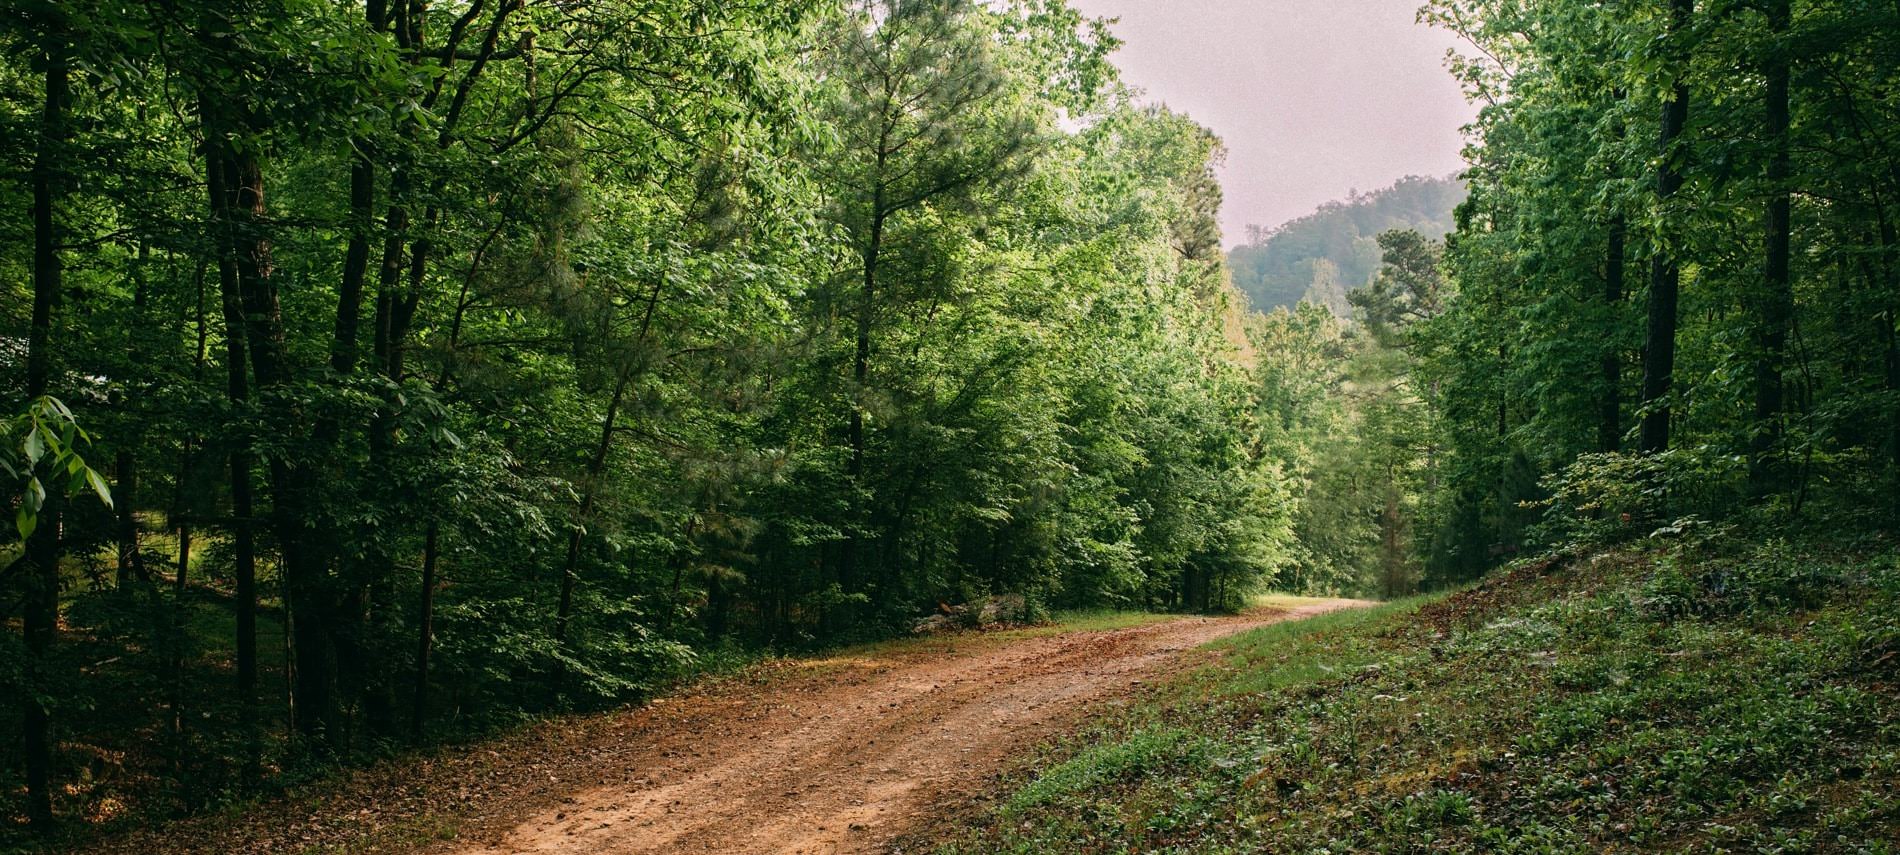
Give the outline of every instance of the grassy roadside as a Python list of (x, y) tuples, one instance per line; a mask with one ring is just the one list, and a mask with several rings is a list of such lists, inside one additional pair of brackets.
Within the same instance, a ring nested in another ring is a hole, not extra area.
[(1854, 548), (1804, 549), (1782, 544), (1679, 545), (1521, 566), (1469, 591), (1267, 627), (1221, 642), (1222, 661), (1164, 685), (1055, 746), (1005, 783), (1008, 794), (970, 832), (939, 845), (942, 855), (1001, 852), (1497, 851), (1502, 852), (1800, 851), (1893, 852), (1900, 835), (1900, 561), (1890, 544), (1875, 541)]

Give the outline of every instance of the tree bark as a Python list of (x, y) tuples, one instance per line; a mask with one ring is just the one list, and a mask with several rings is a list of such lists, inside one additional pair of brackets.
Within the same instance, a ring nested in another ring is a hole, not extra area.
[[(847, 473), (851, 489), (862, 491), (866, 448), (864, 409), (874, 321), (877, 281), (886, 217), (883, 186), (874, 192), (870, 228), (862, 258), (862, 289), (856, 319), (852, 398), (847, 427), (847, 440), (851, 449)], [(840, 584), (847, 593), (855, 591), (860, 580), (861, 538), (858, 524), (853, 524), (844, 539), (840, 567)], [(880, 148), (877, 171), (882, 172), (884, 156)]]
[[(229, 451), (227, 459), (231, 494), (235, 592), (237, 694), (245, 719), (254, 729), (258, 654), (256, 638), (256, 555), (252, 474), (253, 460), (248, 437), (240, 437)], [(212, 227), (218, 244), (218, 269), (221, 307), (225, 323), (225, 349), (227, 399), (240, 411), (248, 406), (250, 395), (248, 369), (248, 333), (242, 298), (237, 246), (229, 212), (234, 200), (228, 183), (230, 175), (220, 150), (207, 150), (207, 184), (213, 219)], [(181, 590), (186, 568), (181, 564), (178, 577)], [(189, 558), (181, 545), (181, 562)]]
[[(52, 828), (51, 781), (52, 749), (50, 713), (43, 701), (49, 687), (50, 656), (57, 639), (58, 618), (60, 506), (61, 489), (49, 489), (35, 528), (25, 544), (25, 608), (22, 624), (27, 657), (24, 689), (19, 699), (22, 715), (22, 748), (26, 776), (28, 817), (33, 827), (45, 834)], [(49, 394), (53, 319), (64, 284), (56, 210), (62, 192), (58, 172), (67, 135), (70, 65), (64, 34), (56, 29), (47, 35), (44, 55), (44, 97), (39, 139), (31, 176), (34, 247), (32, 318), (28, 342), (26, 392), (30, 402)]]
[(1769, 193), (1765, 212), (1764, 279), (1760, 301), (1754, 370), (1755, 420), (1750, 447), (1750, 487), (1758, 496), (1771, 491), (1776, 483), (1774, 458), (1781, 443), (1780, 419), (1784, 395), (1782, 367), (1786, 360), (1788, 332), (1793, 313), (1793, 297), (1790, 272), (1791, 250), (1791, 214), (1789, 134), (1790, 120), (1790, 62), (1782, 42), (1790, 26), (1791, 10), (1789, 0), (1767, 0), (1765, 8), (1772, 40), (1763, 68), (1765, 80), (1765, 134), (1771, 147), (1766, 172)]
[[(256, 140), (232, 147), (225, 136), (250, 129), (217, 99), (223, 93), (207, 92), (200, 96), (215, 214), (227, 235), (243, 338), (253, 377), (261, 391), (289, 391), (292, 380), (281, 307), (272, 277), (271, 242), (267, 232), (263, 169)], [(314, 529), (319, 520), (312, 469), (277, 456), (267, 461), (272, 497), (272, 524), (279, 546), (286, 603), (296, 616), (289, 635), (295, 658), (295, 701), (297, 730), (327, 746), (335, 724), (334, 686), (336, 665), (330, 632), (334, 609), (325, 545)], [(284, 394), (266, 418), (281, 430), (292, 430), (300, 419), (296, 403)]]
[[(1884, 345), (1884, 388), (1889, 394), (1900, 393), (1900, 237), (1892, 221), (1883, 216), (1878, 227), (1878, 231), (1885, 276), (1887, 280), (1887, 305), (1883, 316), (1879, 319)], [(1900, 414), (1889, 413), (1887, 438), (1896, 494), (1900, 494)]]
[(418, 610), (416, 671), (410, 728), (412, 740), (419, 743), (422, 739), (426, 722), (430, 658), (432, 650), (432, 628), (434, 597), (437, 584), (436, 572), (439, 553), (439, 522), (431, 520), (426, 533), (421, 576), (420, 600)]
[[(132, 448), (139, 438), (137, 432), (129, 432), (127, 436), (119, 437), (120, 448), (115, 457), (114, 469), (115, 481), (113, 491), (116, 529), (117, 587), (123, 591), (134, 580), (149, 584), (152, 579), (141, 551), (140, 532), (135, 512), (138, 487), (137, 457)], [(144, 268), (149, 258), (149, 246), (142, 238), (138, 244), (134, 273), (133, 325), (128, 326), (127, 351), (135, 364), (142, 362), (142, 345), (148, 300), (148, 291)]]
[(374, 168), (366, 153), (359, 152), (352, 164), (350, 189), (351, 235), (347, 246), (339, 292), (330, 358), (331, 368), (339, 375), (353, 374), (358, 358), (359, 327), (369, 254), (369, 237), (375, 193)]
[(554, 634), (556, 642), (566, 645), (572, 610), (572, 599), (578, 576), (579, 559), (584, 537), (584, 526), (595, 504), (597, 482), (604, 471), (625, 392), (632, 374), (624, 371), (617, 381), (604, 418), (601, 434), (587, 468), (589, 483), (584, 486), (579, 511), (579, 521), (571, 530), (561, 581)]
[[(1648, 324), (1645, 342), (1643, 396), (1645, 412), (1640, 431), (1640, 449), (1647, 454), (1660, 453), (1670, 447), (1671, 409), (1667, 401), (1672, 386), (1675, 357), (1680, 275), (1679, 265), (1665, 241), (1657, 246), (1652, 259), (1647, 307)], [(1686, 61), (1679, 46), (1673, 46), (1676, 81), (1661, 110), (1660, 157), (1657, 173), (1657, 199), (1666, 217), (1668, 205), (1682, 183), (1680, 140), (1686, 126), (1690, 96), (1686, 78)], [(1694, 0), (1670, 0), (1669, 39), (1678, 39), (1686, 36), (1693, 14)]]
[[(1617, 336), (1612, 333), (1606, 342), (1600, 370), (1603, 393), (1599, 406), (1598, 446), (1600, 451), (1611, 452), (1619, 450), (1622, 440), (1622, 360), (1617, 343)], [(1615, 312), (1622, 305), (1625, 273), (1626, 220), (1619, 214), (1612, 218), (1608, 231), (1605, 260), (1605, 279), (1602, 297), (1613, 329), (1615, 325)]]

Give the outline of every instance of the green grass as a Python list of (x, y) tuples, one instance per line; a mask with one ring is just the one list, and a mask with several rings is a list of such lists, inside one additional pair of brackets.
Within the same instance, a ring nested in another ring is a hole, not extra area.
[(1900, 840), (1900, 560), (1886, 544), (1850, 551), (1805, 550), (1775, 543), (1612, 553), (1556, 565), (1524, 565), (1469, 591), (1274, 625), (1213, 644), (1223, 655), (1216, 664), (1173, 680), (1052, 747), (1015, 775), (994, 810), (940, 852), (1645, 852), (1662, 851), (1893, 852)]
[(1101, 609), (1097, 610), (1072, 610), (1056, 612), (1049, 622), (1041, 625), (1005, 630), (1004, 635), (1010, 638), (1039, 637), (1077, 631), (1110, 631), (1144, 626), (1176, 619), (1182, 616), (1173, 614)]
[(1375, 608), (1333, 611), (1302, 620), (1272, 624), (1215, 642), (1208, 646), (1225, 654), (1221, 669), (1196, 675), (1196, 684), (1224, 695), (1266, 692), (1292, 685), (1314, 683), (1347, 674), (1376, 660), (1377, 653), (1359, 630), (1412, 611), (1432, 598), (1414, 598), (1383, 603)]

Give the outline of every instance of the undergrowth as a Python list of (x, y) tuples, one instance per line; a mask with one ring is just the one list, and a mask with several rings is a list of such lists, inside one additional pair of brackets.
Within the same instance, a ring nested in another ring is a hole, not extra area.
[(1523, 563), (1468, 591), (1267, 627), (1224, 642), (1220, 662), (1161, 687), (1049, 750), (1010, 784), (1014, 791), (968, 834), (941, 845), (941, 853), (1354, 851), (1583, 852), (1615, 851), (1894, 852), (1900, 845), (1900, 705), (1900, 558), (1887, 541), (1821, 547), (1727, 540), (1661, 544)]

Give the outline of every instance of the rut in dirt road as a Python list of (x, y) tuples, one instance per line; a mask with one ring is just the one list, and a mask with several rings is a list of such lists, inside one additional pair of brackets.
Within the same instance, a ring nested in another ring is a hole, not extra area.
[(798, 853), (875, 852), (918, 822), (980, 792), (983, 782), (1015, 754), (1078, 720), (1087, 703), (1115, 695), (1164, 670), (1180, 654), (1211, 640), (1258, 626), (1358, 604), (1332, 599), (1286, 611), (1225, 618), (1187, 618), (1136, 628), (1031, 638), (957, 654), (898, 654), (814, 663), (846, 671), (843, 678), (796, 680), (752, 692), (737, 690), (664, 701), (633, 715), (647, 717), (628, 742), (577, 780), (546, 789), (459, 831), (458, 839), (433, 850), (468, 855), (511, 853)]

